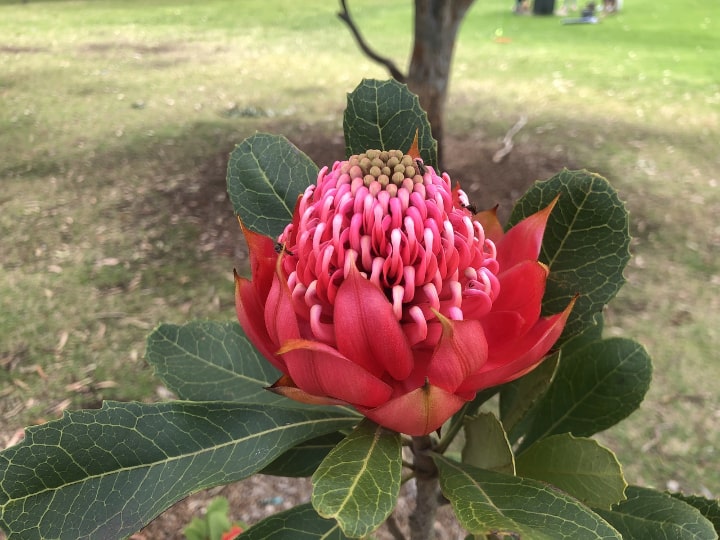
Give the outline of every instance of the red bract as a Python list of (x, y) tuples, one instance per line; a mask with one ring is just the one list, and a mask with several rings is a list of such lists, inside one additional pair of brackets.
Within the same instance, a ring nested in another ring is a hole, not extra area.
[(370, 151), (320, 171), (318, 179), (298, 200), (292, 220), (277, 241), (244, 229), (250, 252), (252, 281), (236, 275), (236, 301), (238, 318), (251, 342), (284, 374), (272, 390), (302, 402), (350, 405), (382, 426), (410, 435), (425, 435), (437, 429), (479, 390), (511, 381), (533, 369), (548, 352), (562, 331), (571, 308), (548, 318), (539, 317), (548, 268), (537, 260), (547, 219), (553, 204), (521, 222), (504, 235), (493, 212), (472, 217), (466, 196), (459, 188), (451, 189), (451, 180), (400, 151)]

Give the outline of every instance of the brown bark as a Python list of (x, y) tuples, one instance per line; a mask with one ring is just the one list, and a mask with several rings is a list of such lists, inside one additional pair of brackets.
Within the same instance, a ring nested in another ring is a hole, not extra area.
[(457, 35), (461, 22), (474, 0), (415, 0), (414, 35), (414, 44), (408, 74), (406, 81), (410, 89), (418, 95), (422, 106), (427, 112), (434, 136), (438, 142), (438, 162), (442, 164), (442, 143), (444, 132), (444, 120), (452, 59)]

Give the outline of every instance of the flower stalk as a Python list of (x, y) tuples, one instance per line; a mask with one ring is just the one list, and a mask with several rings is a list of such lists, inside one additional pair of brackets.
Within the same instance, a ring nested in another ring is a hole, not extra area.
[(432, 437), (426, 435), (412, 438), (413, 464), (416, 483), (416, 505), (409, 519), (411, 540), (431, 540), (435, 539), (434, 528), (440, 492), (437, 467), (429, 454), (434, 450)]

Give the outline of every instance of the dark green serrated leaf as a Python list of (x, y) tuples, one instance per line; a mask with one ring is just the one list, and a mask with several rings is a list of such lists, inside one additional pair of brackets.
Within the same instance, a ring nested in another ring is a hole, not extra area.
[(581, 539), (585, 540), (622, 538), (612, 527), (582, 504), (569, 496), (541, 482), (476, 468), (454, 462), (436, 453), (433, 458), (439, 470), (442, 493), (450, 502), (461, 525), (470, 532), (477, 535), (495, 534), (501, 538), (503, 533), (517, 537), (541, 540)]
[(711, 522), (702, 515), (699, 510), (681, 500), (660, 492), (631, 485), (626, 491), (627, 499), (609, 510), (597, 510), (597, 513), (611, 524), (627, 539), (670, 540), (716, 540), (718, 536)]
[[(147, 360), (155, 369), (155, 373), (179, 398), (192, 401), (230, 401), (238, 403), (275, 405), (287, 408), (319, 409), (317, 405), (311, 405), (292, 400), (265, 390), (282, 375), (252, 346), (238, 322), (226, 322), (194, 321), (184, 325), (162, 324), (148, 336), (146, 356)], [(337, 406), (327, 406), (326, 410), (335, 411)]]
[(235, 212), (247, 228), (271, 238), (277, 238), (291, 220), (298, 196), (302, 194), (308, 186), (317, 180), (318, 168), (311, 159), (298, 149), (284, 137), (263, 133), (258, 133), (246, 139), (231, 152), (227, 172), (227, 190)]
[(652, 372), (651, 361), (645, 349), (635, 341), (622, 338), (612, 338), (589, 343), (567, 357), (562, 356), (553, 382), (538, 404), (531, 424), (528, 428), (518, 449), (520, 454), (534, 442), (550, 435), (567, 432), (581, 437), (588, 436), (611, 427), (637, 409), (649, 388)]
[(715, 529), (716, 533), (720, 535), (720, 500), (716, 499), (712, 500), (700, 496), (692, 495), (686, 495), (679, 493), (669, 493), (672, 497), (680, 500), (694, 507), (707, 519), (712, 523)]
[(309, 502), (269, 517), (254, 525), (242, 534), (242, 540), (343, 540), (347, 539), (335, 520), (327, 519), (320, 517)]
[(382, 524), (392, 511), (399, 495), (402, 467), (400, 434), (387, 430), (368, 420), (363, 420), (355, 430), (331, 451), (312, 477), (313, 488), (312, 503), (317, 512), (323, 517), (336, 519), (345, 534), (351, 537), (362, 537), (369, 534)]
[(263, 389), (278, 379), (281, 375), (253, 346), (237, 322), (224, 323), (195, 321), (184, 325), (162, 324), (151, 333), (147, 341), (146, 358), (165, 385), (182, 399), (196, 401), (232, 401), (246, 403), (258, 403), (279, 404), (291, 401)]
[(102, 409), (71, 412), (59, 420), (28, 429), (23, 442), (0, 453), (0, 525), (9, 532), (9, 540), (60, 538), (108, 540), (125, 537), (141, 528), (162, 511), (188, 494), (204, 488), (239, 480), (257, 472), (286, 450), (303, 441), (352, 426), (358, 419), (341, 409), (335, 414), (322, 410), (285, 409), (266, 405), (245, 405), (222, 402), (172, 402), (153, 404), (105, 402)]
[(464, 422), (465, 442), (462, 452), (462, 462), (479, 468), (492, 470), (508, 474), (515, 474), (515, 466), (513, 452), (502, 425), (495, 415), (489, 412), (485, 412), (473, 417), (466, 417)]
[(560, 434), (538, 441), (518, 457), (516, 463), (517, 475), (549, 483), (562, 490), (589, 506), (599, 508), (610, 509), (612, 505), (624, 500), (624, 491), (627, 485), (623, 475), (621, 466), (613, 452), (602, 446), (594, 440), (586, 438), (576, 438), (569, 434)]
[[(521, 421), (530, 421), (529, 414), (551, 384), (558, 366), (561, 352), (557, 351), (544, 360), (539, 366), (529, 373), (518, 379), (502, 386), (500, 394), (499, 409), (501, 421), (505, 429), (508, 433), (521, 430), (524, 425)], [(514, 443), (514, 439), (510, 436), (509, 440)]]
[(430, 125), (426, 113), (421, 108), (418, 97), (409, 90), (406, 85), (400, 83), (393, 79), (385, 81), (365, 79), (348, 95), (343, 121), (347, 157), (362, 153), (369, 149), (409, 151), (417, 130), (420, 155), (425, 163), (435, 167), (437, 163), (437, 143), (432, 137)]
[(519, 379), (503, 385), (500, 395), (500, 417), (507, 432), (509, 441), (513, 444), (525, 433), (535, 417), (538, 404), (554, 379), (561, 357), (566, 357), (579, 348), (593, 341), (601, 339), (603, 324), (602, 314), (596, 314), (594, 318), (594, 324), (579, 335), (572, 338), (564, 343), (562, 349), (548, 358), (537, 368)]
[(565, 356), (571, 355), (579, 349), (592, 342), (601, 340), (604, 327), (604, 318), (602, 313), (596, 313), (593, 318), (593, 324), (585, 328), (583, 332), (565, 341), (562, 346), (562, 354)]
[(318, 438), (307, 441), (292, 448), (283, 454), (260, 472), (264, 474), (288, 477), (307, 477), (312, 475), (326, 456), (344, 437), (341, 433), (332, 433)]
[(623, 271), (630, 257), (629, 248), (630, 239), (628, 213), (613, 187), (602, 177), (584, 170), (576, 171), (565, 170), (546, 181), (536, 182), (516, 204), (511, 215), (509, 226), (545, 207), (559, 194), (559, 199), (549, 218), (543, 239), (540, 260), (550, 267), (543, 304), (544, 313), (557, 313), (563, 310), (574, 296), (580, 294), (558, 343), (580, 333), (593, 324), (593, 318), (616, 294), (624, 282)]

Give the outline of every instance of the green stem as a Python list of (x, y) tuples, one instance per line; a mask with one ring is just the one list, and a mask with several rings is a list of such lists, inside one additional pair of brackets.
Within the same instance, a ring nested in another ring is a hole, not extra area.
[(496, 386), (491, 388), (480, 391), (472, 401), (466, 402), (460, 410), (453, 416), (450, 424), (434, 451), (441, 454), (445, 452), (463, 425), (464, 416), (475, 414), (484, 403), (500, 391), (500, 386)]
[(412, 448), (414, 456), (413, 460), (416, 482), (416, 503), (415, 508), (409, 518), (411, 540), (434, 540), (434, 527), (439, 498), (439, 491), (438, 470), (429, 453), (434, 451), (432, 438), (428, 435), (420, 437), (414, 437)]
[(453, 420), (439, 442), (435, 449), (435, 452), (442, 454), (446, 451), (463, 425), (463, 421), (465, 414), (472, 404), (472, 402), (467, 402), (456, 415), (454, 415)]

